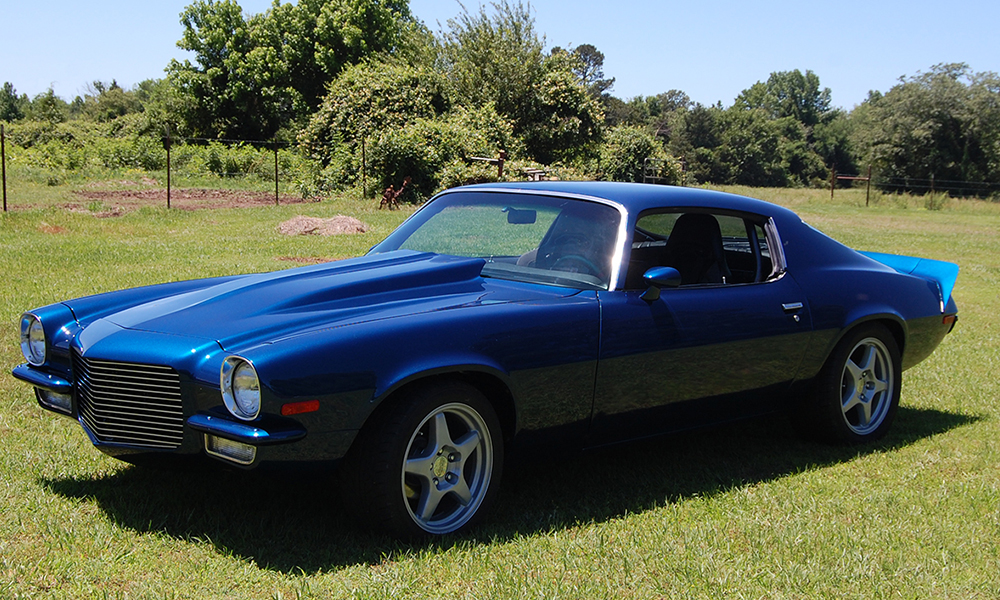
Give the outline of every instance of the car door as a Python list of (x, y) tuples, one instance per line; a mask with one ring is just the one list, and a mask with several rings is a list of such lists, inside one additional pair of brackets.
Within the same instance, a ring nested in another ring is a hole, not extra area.
[[(684, 282), (680, 287), (662, 289), (659, 298), (651, 300), (632, 272), (658, 262), (671, 267), (672, 256), (651, 260), (639, 256), (641, 248), (655, 248), (670, 237), (636, 230), (628, 289), (600, 293), (602, 329), (590, 442), (601, 444), (738, 418), (764, 411), (789, 388), (796, 375), (811, 324), (804, 296), (793, 278), (785, 272), (779, 251), (770, 254), (769, 248), (779, 248), (773, 226), (756, 218), (712, 215), (736, 235), (725, 236), (722, 267), (712, 266), (701, 280)], [(680, 271), (689, 273), (691, 269), (677, 263)], [(677, 240), (682, 234), (671, 230)], [(739, 234), (740, 225), (747, 233)]]

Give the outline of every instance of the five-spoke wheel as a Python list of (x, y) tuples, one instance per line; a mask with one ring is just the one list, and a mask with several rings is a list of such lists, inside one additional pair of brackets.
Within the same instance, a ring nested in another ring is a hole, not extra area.
[(394, 535), (405, 537), (450, 534), (469, 527), (486, 511), (497, 489), (503, 461), (502, 433), (495, 412), (487, 399), (475, 388), (459, 382), (449, 382), (418, 389), (402, 397), (362, 431), (345, 465), (345, 496), (357, 514), (374, 520), (373, 524)]
[(900, 354), (895, 339), (883, 325), (873, 324), (852, 330), (837, 345), (816, 382), (815, 421), (821, 435), (834, 441), (854, 443), (877, 440), (887, 432), (898, 406), (900, 391)]

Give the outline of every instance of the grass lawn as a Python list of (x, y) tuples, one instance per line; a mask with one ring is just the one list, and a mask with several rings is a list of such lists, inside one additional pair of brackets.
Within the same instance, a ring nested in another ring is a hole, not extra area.
[[(29, 387), (14, 380), (8, 371), (21, 361), (15, 324), (21, 311), (63, 299), (126, 287), (188, 278), (292, 267), (301, 262), (359, 255), (383, 237), (411, 211), (375, 211), (376, 201), (336, 200), (287, 206), (189, 211), (144, 207), (110, 219), (60, 208), (59, 191), (46, 190), (33, 209), (0, 214), (0, 481), (0, 598), (867, 598), (1000, 598), (1000, 407), (1000, 204), (950, 200), (939, 210), (927, 210), (922, 198), (880, 196), (866, 209), (863, 192), (803, 190), (739, 189), (735, 191), (790, 206), (812, 224), (854, 248), (931, 257), (958, 263), (962, 270), (954, 293), (960, 309), (960, 324), (931, 358), (905, 374), (901, 408), (893, 432), (876, 447), (840, 448), (801, 441), (783, 421), (754, 422), (563, 458), (538, 457), (506, 475), (497, 509), (487, 524), (467, 536), (439, 543), (406, 545), (359, 531), (342, 515), (335, 490), (324, 476), (231, 471), (163, 472), (135, 468), (98, 453), (78, 424), (38, 409)], [(282, 237), (277, 224), (298, 215), (329, 217), (339, 213), (356, 217), (372, 226), (366, 235)]]

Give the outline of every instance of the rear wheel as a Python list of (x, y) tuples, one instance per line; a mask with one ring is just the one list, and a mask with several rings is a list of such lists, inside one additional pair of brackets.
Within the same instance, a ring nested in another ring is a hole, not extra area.
[(396, 537), (451, 534), (469, 528), (487, 511), (497, 491), (503, 463), (502, 433), (495, 412), (486, 398), (476, 388), (456, 381), (416, 390), (363, 430), (346, 461), (343, 492), (358, 516)]
[(882, 325), (872, 324), (855, 329), (842, 339), (833, 351), (816, 382), (814, 413), (818, 434), (831, 441), (846, 443), (862, 443), (877, 440), (884, 436), (890, 427), (898, 407), (901, 385), (901, 361), (897, 343), (889, 331)]

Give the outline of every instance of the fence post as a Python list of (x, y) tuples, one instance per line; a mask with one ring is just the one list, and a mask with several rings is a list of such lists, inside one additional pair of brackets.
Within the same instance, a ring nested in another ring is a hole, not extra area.
[(871, 178), (871, 165), (869, 165), (867, 172), (866, 198), (866, 207), (870, 206), (869, 205), (870, 198)]
[(3, 203), (3, 210), (6, 214), (8, 210), (7, 203), (6, 169), (5, 138), (5, 130), (3, 125), (0, 125), (0, 170), (2, 170)]
[(831, 169), (830, 190), (831, 196), (831, 200), (835, 199), (834, 198), (834, 191), (836, 179), (836, 169), (835, 171), (836, 164)]
[(274, 144), (274, 162), (275, 184), (275, 205), (278, 206), (279, 204), (279, 171), (278, 148), (278, 142), (275, 137)]
[(366, 174), (367, 170), (366, 163), (366, 150), (365, 137), (363, 134), (361, 139), (362, 153), (362, 169), (363, 191), (363, 198), (367, 198), (367, 183)]
[(166, 125), (166, 154), (167, 158), (166, 165), (167, 193), (167, 208), (171, 209), (171, 138), (169, 125)]

